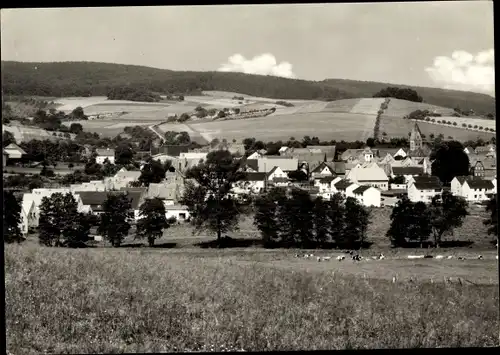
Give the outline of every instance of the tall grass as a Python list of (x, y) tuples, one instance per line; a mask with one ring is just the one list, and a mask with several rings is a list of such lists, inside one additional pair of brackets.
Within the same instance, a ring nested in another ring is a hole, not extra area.
[(379, 280), (368, 280), (336, 276), (329, 272), (292, 271), (239, 263), (214, 253), (212, 257), (153, 250), (121, 250), (111, 249), (73, 250), (27, 246), (5, 246), (5, 269), (7, 350), (15, 354), (50, 352), (61, 353), (110, 353), (125, 352), (261, 350), (304, 350), (323, 349), (487, 346), (496, 346), (498, 290), (498, 286), (464, 286), (416, 283), (391, 283)]

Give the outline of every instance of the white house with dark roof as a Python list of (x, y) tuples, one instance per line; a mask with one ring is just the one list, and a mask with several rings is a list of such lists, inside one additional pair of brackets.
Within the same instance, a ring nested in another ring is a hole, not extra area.
[(323, 194), (324, 193), (336, 193), (337, 191), (335, 187), (335, 184), (341, 180), (342, 180), (342, 178), (333, 176), (326, 176), (324, 177), (316, 180), (314, 186), (318, 187), (319, 189), (319, 193)]
[(7, 155), (8, 159), (21, 159), (23, 155), (27, 154), (23, 149), (16, 144), (15, 143), (11, 143), (4, 148), (3, 147), (4, 155)]
[(442, 193), (443, 189), (442, 185), (438, 177), (432, 176), (418, 176), (412, 177), (408, 185), (408, 198), (413, 202), (419, 202), (430, 203), (433, 197)]
[(358, 187), (352, 191), (353, 197), (357, 199), (360, 204), (367, 207), (381, 207), (381, 191), (373, 187), (364, 185)]
[(453, 195), (459, 196), (464, 198), (468, 201), (473, 202), (479, 202), (489, 200), (496, 192), (496, 188), (494, 183), (490, 180), (478, 177), (468, 176), (456, 176), (451, 182), (451, 191)]
[(111, 164), (115, 164), (115, 150), (113, 149), (108, 148), (104, 149), (99, 149), (99, 148), (95, 150), (97, 155), (96, 158), (96, 163), (100, 164), (104, 164), (107, 158)]
[(356, 165), (353, 169), (350, 170), (345, 178), (359, 185), (366, 185), (378, 188), (382, 190), (388, 190), (389, 186), (389, 179), (384, 170), (375, 163), (371, 161), (370, 163), (360, 164)]
[(354, 197), (353, 191), (361, 185), (359, 185), (350, 181), (346, 179), (342, 179), (337, 182), (334, 185), (335, 190), (334, 193), (339, 193), (344, 197)]
[(424, 168), (419, 166), (413, 166), (397, 167), (395, 166), (390, 168), (392, 172), (391, 177), (394, 178), (398, 176), (403, 176), (407, 184), (411, 177), (423, 175), (424, 175)]
[(333, 167), (328, 163), (326, 162), (322, 162), (315, 168), (311, 171), (311, 178), (314, 179), (320, 179), (324, 177), (331, 176), (335, 176), (335, 172)]
[(242, 180), (234, 182), (232, 185), (232, 190), (233, 194), (237, 195), (246, 194), (257, 194), (263, 192), (265, 188), (266, 184), (266, 173), (260, 172), (249, 172), (244, 174), (244, 178)]

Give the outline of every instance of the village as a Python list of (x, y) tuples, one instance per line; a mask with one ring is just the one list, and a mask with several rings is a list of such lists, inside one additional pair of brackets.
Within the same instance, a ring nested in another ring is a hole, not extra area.
[[(266, 155), (264, 148), (247, 154), (242, 144), (236, 144), (192, 150), (186, 145), (161, 146), (150, 159), (162, 162), (170, 161), (173, 167), (165, 173), (163, 181), (146, 186), (136, 187), (146, 161), (141, 161), (139, 170), (127, 170), (124, 166), (113, 176), (98, 180), (56, 188), (38, 188), (23, 194), (20, 229), (24, 236), (39, 226), (40, 206), (44, 197), (50, 197), (55, 193), (72, 194), (77, 201), (79, 212), (99, 215), (103, 210), (103, 204), (109, 192), (117, 191), (129, 194), (135, 221), (139, 219), (140, 206), (148, 199), (157, 198), (163, 200), (167, 219), (182, 223), (190, 220), (189, 208), (181, 204), (186, 182), (185, 173), (206, 159), (209, 152), (219, 149), (229, 149), (240, 165), (240, 171), (244, 173), (244, 179), (232, 183), (231, 196), (240, 199), (259, 195), (273, 187), (298, 188), (305, 190), (313, 197), (319, 196), (326, 200), (338, 193), (345, 198), (353, 197), (363, 206), (376, 208), (395, 205), (405, 195), (412, 202), (431, 202), (432, 198), (447, 190), (471, 203), (484, 203), (497, 193), (496, 164), (496, 146), (492, 144), (475, 148), (465, 146), (464, 151), (470, 159), (470, 174), (466, 176), (455, 176), (448, 187), (444, 186), (438, 177), (431, 175), (430, 149), (423, 138), (416, 122), (409, 138), (409, 148), (376, 148), (348, 149), (336, 156), (336, 146), (312, 145), (305, 148), (281, 147), (278, 155)], [(115, 149), (95, 149), (95, 160), (97, 164), (115, 164)], [(13, 143), (3, 149), (4, 162), (19, 159), (26, 153), (20, 147)]]

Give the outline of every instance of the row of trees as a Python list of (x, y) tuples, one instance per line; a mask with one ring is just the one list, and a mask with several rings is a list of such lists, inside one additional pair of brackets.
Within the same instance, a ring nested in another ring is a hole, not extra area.
[[(445, 124), (449, 125), (458, 126), (458, 123), (455, 121), (446, 120), (432, 117), (441, 117), (442, 115), (438, 113), (434, 113), (427, 110), (416, 110), (407, 115), (402, 118), (407, 119), (412, 119), (441, 124)], [(495, 132), (495, 128), (490, 128), (477, 125), (462, 123), (461, 127), (466, 128), (473, 129), (477, 129), (487, 131)], [(455, 113), (459, 118), (459, 114)]]
[(403, 197), (392, 210), (391, 217), (391, 224), (387, 234), (390, 239), (393, 246), (398, 247), (402, 247), (417, 243), (422, 247), (423, 244), (428, 242), (430, 237), (432, 236), (434, 246), (439, 247), (442, 240), (443, 236), (452, 234), (454, 229), (462, 226), (465, 218), (468, 214), (467, 207), (467, 203), (463, 198), (452, 195), (449, 191), (444, 191), (441, 196), (438, 195), (434, 197), (429, 205), (422, 202), (413, 203), (407, 197)]

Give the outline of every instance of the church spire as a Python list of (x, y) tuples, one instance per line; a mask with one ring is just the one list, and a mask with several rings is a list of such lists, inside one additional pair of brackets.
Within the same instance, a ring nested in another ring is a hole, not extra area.
[(415, 122), (414, 126), (412, 129), (410, 136), (410, 151), (414, 151), (422, 148), (423, 141), (421, 132), (417, 123)]

